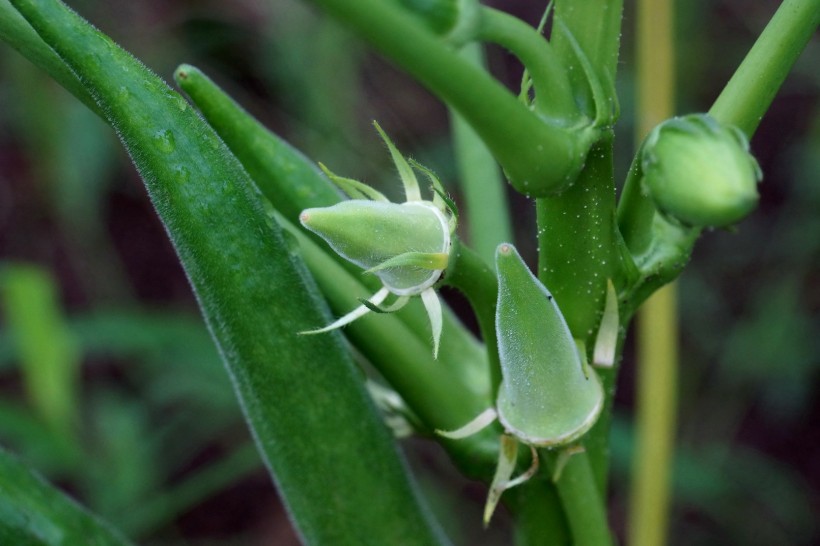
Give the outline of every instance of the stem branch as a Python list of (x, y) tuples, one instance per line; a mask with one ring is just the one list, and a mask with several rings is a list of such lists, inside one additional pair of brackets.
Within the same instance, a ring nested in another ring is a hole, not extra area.
[(784, 0), (745, 58), (715, 102), (709, 112), (719, 122), (735, 125), (751, 137), (788, 73), (820, 23), (820, 0)]
[(505, 47), (520, 59), (530, 74), (536, 94), (536, 109), (550, 119), (559, 123), (567, 123), (578, 117), (579, 113), (573, 95), (566, 70), (550, 43), (533, 27), (516, 17), (495, 9), (484, 7), (481, 11), (481, 15), (478, 38)]

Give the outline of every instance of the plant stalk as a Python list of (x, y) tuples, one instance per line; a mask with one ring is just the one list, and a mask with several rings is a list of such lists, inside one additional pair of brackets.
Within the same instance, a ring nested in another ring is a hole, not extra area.
[(731, 78), (709, 111), (712, 116), (720, 122), (735, 125), (751, 137), (787, 75), (820, 23), (820, 0), (784, 0), (749, 52)]
[[(636, 455), (633, 459), (628, 533), (629, 543), (638, 546), (662, 545), (666, 543), (669, 515), (671, 476), (675, 439), (678, 366), (676, 284), (672, 283), (660, 289), (640, 309), (638, 318)], [(637, 47), (637, 83), (638, 105), (636, 116), (636, 142), (640, 143), (654, 126), (674, 113), (674, 33), (672, 0), (640, 0), (638, 4)], [(644, 213), (640, 217), (654, 217), (655, 206), (643, 196), (634, 196)], [(638, 191), (639, 176), (632, 176), (629, 181), (629, 191)]]
[(537, 111), (556, 123), (571, 124), (577, 118), (579, 113), (573, 95), (572, 89), (565, 69), (551, 44), (534, 28), (518, 18), (499, 10), (483, 7), (481, 13), (478, 38), (505, 47), (518, 57), (529, 72), (536, 95), (535, 105)]
[[(466, 211), (462, 211), (469, 233), (469, 242), (478, 255), (488, 264), (494, 263), (495, 248), (502, 242), (512, 242), (512, 231), (505, 185), (499, 166), (482, 140), (464, 119), (454, 110), (450, 108), (452, 137), (460, 181), (459, 187), (464, 198)], [(460, 52), (461, 57), (478, 66), (484, 68), (484, 58), (482, 46), (476, 42), (464, 46)]]
[(668, 528), (672, 466), (674, 455), (676, 420), (678, 366), (677, 321), (677, 283), (670, 283), (653, 294), (641, 308), (638, 318), (638, 345), (636, 455), (633, 460), (628, 533), (628, 543), (638, 546), (662, 545), (666, 543)]

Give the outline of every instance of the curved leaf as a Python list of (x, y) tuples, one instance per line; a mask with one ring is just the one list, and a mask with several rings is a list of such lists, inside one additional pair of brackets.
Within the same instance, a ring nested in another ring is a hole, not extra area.
[(0, 544), (20, 546), (126, 546), (130, 543), (107, 525), (88, 512), (71, 499), (36, 475), (20, 461), (0, 448)]

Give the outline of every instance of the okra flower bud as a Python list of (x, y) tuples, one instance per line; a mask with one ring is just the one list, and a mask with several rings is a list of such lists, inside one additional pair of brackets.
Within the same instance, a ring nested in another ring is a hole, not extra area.
[[(455, 229), (455, 217), (438, 180), (432, 172), (415, 162), (408, 163), (376, 123), (376, 128), (387, 145), (404, 185), (407, 201), (400, 204), (389, 202), (383, 194), (361, 182), (337, 176), (322, 166), (328, 176), (352, 198), (329, 207), (306, 209), (299, 215), (302, 225), (322, 238), (342, 257), (376, 275), (382, 282), (382, 288), (367, 300), (362, 300), (362, 305), (330, 325), (320, 329), (303, 333), (319, 333), (341, 327), (372, 310), (387, 312), (398, 310), (413, 296), (421, 296), (431, 322), (433, 336), (434, 356), (437, 355), (442, 323), (441, 305), (433, 288), (448, 264), (451, 247), (451, 236)], [(413, 168), (421, 171), (431, 180), (434, 193), (432, 201), (422, 200), (419, 185)], [(389, 308), (378, 308), (390, 293), (399, 297)]]
[[(450, 237), (448, 221), (444, 214), (431, 203), (423, 201), (415, 201), (399, 204), (378, 201), (348, 200), (326, 208), (307, 209), (299, 216), (303, 225), (326, 240), (333, 250), (346, 259), (377, 275), (391, 292), (397, 295), (418, 295), (437, 281), (446, 265), (450, 247)], [(426, 257), (426, 263), (407, 262), (401, 265), (390, 266), (398, 256), (406, 256), (411, 253)], [(427, 263), (435, 269), (425, 268)]]
[(761, 178), (761, 172), (755, 158), (750, 154), (748, 138), (736, 127), (721, 124), (707, 114), (694, 114), (668, 120), (655, 127), (647, 138), (642, 151), (643, 188), (652, 198), (661, 211), (688, 225), (722, 227), (737, 223), (754, 208), (758, 200), (757, 185)]

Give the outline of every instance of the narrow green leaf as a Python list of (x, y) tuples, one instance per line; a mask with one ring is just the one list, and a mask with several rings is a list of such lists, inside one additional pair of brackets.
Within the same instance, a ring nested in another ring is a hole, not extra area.
[(220, 349), (261, 453), (273, 474), (304, 541), (310, 544), (440, 544), (443, 540), (420, 504), (394, 445), (361, 384), (360, 375), (336, 335), (300, 336), (296, 334), (328, 319), (319, 309), (316, 293), (303, 268), (289, 250), (278, 227), (270, 223), (246, 173), (210, 127), (188, 106), (187, 102), (141, 64), (57, 0), (13, 0), (13, 4), (94, 93), (143, 176), (149, 194), (187, 272), (207, 322)]
[(88, 512), (74, 501), (35, 474), (21, 462), (0, 448), (0, 544), (19, 546), (108, 546), (118, 545), (123, 546), (131, 544), (117, 532)]
[(79, 353), (77, 345), (62, 315), (53, 279), (44, 271), (38, 267), (15, 264), (0, 268), (0, 297), (5, 318), (19, 352), (22, 374), (28, 397), (35, 410), (55, 433), (65, 438), (71, 437), (78, 420), (77, 392), (79, 367)]

